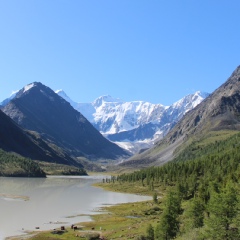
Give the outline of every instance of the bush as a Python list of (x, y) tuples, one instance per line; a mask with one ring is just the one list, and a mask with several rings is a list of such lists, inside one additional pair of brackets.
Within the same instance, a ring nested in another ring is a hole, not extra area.
[(88, 235), (88, 240), (98, 240), (100, 238), (100, 234), (96, 233), (93, 233)]

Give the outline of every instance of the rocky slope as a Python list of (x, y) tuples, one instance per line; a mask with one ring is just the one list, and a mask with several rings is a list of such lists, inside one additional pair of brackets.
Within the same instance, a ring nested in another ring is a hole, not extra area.
[(156, 143), (154, 147), (140, 154), (134, 156), (124, 163), (125, 166), (133, 166), (160, 165), (167, 161), (173, 159), (175, 151), (178, 147), (182, 146), (193, 139), (197, 139), (207, 135), (210, 131), (231, 130), (240, 130), (240, 67), (239, 65), (226, 82), (217, 89), (203, 101), (192, 110), (185, 114), (183, 117), (163, 139)]
[(19, 126), (9, 117), (0, 110), (0, 149), (1, 149), (7, 152), (13, 152), (25, 157), (35, 160), (60, 163), (82, 167), (82, 165), (78, 163), (72, 158), (65, 153), (65, 152), (60, 149), (56, 149), (49, 145), (44, 141), (37, 135), (23, 129)]

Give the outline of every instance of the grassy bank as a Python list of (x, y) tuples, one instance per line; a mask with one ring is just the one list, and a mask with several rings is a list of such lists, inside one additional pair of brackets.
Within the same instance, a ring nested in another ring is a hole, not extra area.
[(152, 196), (153, 194), (153, 192), (157, 192), (158, 196), (159, 196), (163, 195), (161, 193), (163, 189), (164, 188), (160, 188), (159, 186), (154, 189), (154, 191), (147, 187), (139, 184), (134, 183), (122, 184), (118, 182), (114, 182), (116, 183), (98, 183), (94, 184), (94, 186), (104, 188), (105, 190), (117, 192), (126, 193), (136, 194), (141, 195)]
[[(146, 201), (144, 202), (130, 203), (107, 207), (102, 208), (103, 213), (96, 215), (92, 216), (93, 222), (88, 222), (76, 224), (79, 229), (74, 230), (69, 227), (62, 231), (61, 232), (60, 228), (55, 230), (36, 233), (30, 233), (29, 238), (27, 239), (36, 240), (55, 240), (59, 239), (64, 240), (69, 240), (76, 239), (77, 236), (84, 240), (91, 239), (99, 239), (93, 236), (100, 236), (106, 239), (136, 239), (142, 235), (145, 235), (148, 224), (150, 221), (152, 225), (153, 224), (157, 223), (158, 219), (157, 215), (162, 211), (160, 205), (153, 204), (152, 201)], [(11, 238), (12, 240), (23, 239), (22, 237), (17, 237), (15, 238)]]
[[(157, 224), (159, 219), (159, 215), (162, 211), (162, 202), (155, 204), (152, 199), (148, 201), (131, 203), (108, 206), (101, 208), (100, 213), (92, 216), (92, 222), (85, 222), (76, 224), (77, 228), (75, 231), (68, 226), (63, 232), (59, 227), (57, 230), (33, 232), (28, 235), (28, 239), (35, 240), (55, 240), (59, 239), (64, 240), (70, 240), (78, 238), (83, 240), (92, 239), (100, 239), (95, 237), (103, 237), (106, 239), (138, 239), (141, 235), (145, 235), (149, 221), (153, 225)], [(129, 193), (129, 192), (134, 193), (131, 190), (132, 186), (121, 188), (120, 184), (100, 183), (96, 186), (101, 187), (107, 190), (111, 190)], [(134, 188), (135, 193), (143, 195), (152, 195), (152, 191), (136, 186)], [(24, 239), (21, 237), (15, 237), (10, 240), (17, 240)]]

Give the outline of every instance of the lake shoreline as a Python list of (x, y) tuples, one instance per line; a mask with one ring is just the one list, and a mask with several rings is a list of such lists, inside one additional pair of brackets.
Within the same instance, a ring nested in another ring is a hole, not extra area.
[[(100, 210), (100, 214), (88, 215), (91, 217), (91, 221), (86, 222), (79, 222), (73, 225), (78, 227), (76, 230), (72, 229), (70, 225), (64, 225), (65, 229), (61, 234), (62, 238), (57, 239), (67, 239), (71, 240), (76, 238), (76, 236), (80, 237), (84, 240), (88, 239), (89, 234), (98, 234), (103, 237), (107, 237), (108, 240), (108, 234), (121, 234), (124, 230), (130, 233), (128, 236), (129, 237), (138, 234), (139, 236), (145, 233), (145, 228), (147, 225), (149, 220), (154, 221), (151, 216), (144, 216), (139, 213), (149, 208), (149, 206), (153, 206), (152, 200), (148, 200), (128, 203), (120, 203), (115, 205), (109, 206), (103, 206)], [(36, 231), (30, 232), (25, 235), (14, 236), (12, 237), (6, 238), (6, 240), (16, 240), (35, 239), (42, 240), (53, 237), (54, 229), (46, 231)], [(140, 228), (139, 233), (136, 233), (136, 229), (139, 224), (142, 224), (143, 227)], [(55, 229), (55, 232), (60, 231), (61, 233), (61, 227)], [(136, 211), (133, 214), (132, 210), (133, 206)], [(122, 239), (129, 239), (124, 237), (125, 235), (119, 235), (123, 237)]]
[[(127, 199), (131, 196), (131, 200), (128, 202), (132, 203), (136, 201), (144, 201), (150, 197), (140, 196), (136, 196), (135, 194), (131, 194), (129, 195), (124, 193), (123, 195), (122, 194), (122, 193), (119, 195), (115, 195), (119, 197), (115, 197), (110, 197), (110, 199), (114, 199), (115, 202), (108, 201), (104, 201), (102, 200), (100, 205), (97, 204), (92, 208), (88, 210), (84, 208), (84, 211), (80, 211), (78, 214), (74, 215), (68, 214), (68, 217), (64, 217), (64, 218), (68, 223), (61, 224), (63, 225), (67, 228), (69, 229), (70, 228), (72, 224), (81, 225), (82, 223), (86, 223), (93, 222), (96, 215), (100, 215), (104, 212), (101, 210), (107, 206), (117, 205), (119, 204), (126, 203), (126, 198)], [(100, 192), (104, 191), (104, 195), (115, 196), (114, 194), (118, 194), (117, 193), (106, 191), (102, 189), (100, 190), (96, 190), (100, 187), (91, 186), (94, 184), (92, 183), (100, 182), (103, 176), (98, 176), (96, 182), (96, 178), (94, 181), (94, 176), (86, 176), (82, 178), (84, 178), (93, 180), (90, 185), (86, 185), (84, 191), (90, 186), (93, 192)], [(10, 234), (3, 239), (9, 240), (26, 238), (31, 239), (31, 234), (35, 234), (35, 230), (36, 229), (32, 228), (26, 232), (10, 236)], [(60, 181), (64, 179), (68, 181), (75, 179), (76, 181), (80, 178), (79, 177), (73, 176), (74, 177), (64, 176), (51, 176), (50, 179), (51, 180), (53, 179), (57, 181)], [(50, 232), (54, 229), (60, 228), (59, 224), (57, 227), (56, 225), (51, 227), (45, 225), (43, 230), (41, 226), (39, 227), (39, 231), (37, 230), (36, 234), (47, 231)], [(76, 219), (75, 220), (76, 216), (81, 216), (85, 216), (85, 218), (80, 221), (78, 220), (80, 219)], [(119, 196), (120, 196), (126, 195), (125, 196), (122, 201), (121, 198), (117, 201), (116, 200), (120, 197)], [(32, 199), (30, 197), (30, 203)], [(38, 225), (34, 226), (38, 228)], [(87, 217), (88, 218), (86, 222), (86, 217)], [(70, 219), (72, 221), (67, 221)], [(28, 228), (23, 228), (26, 229), (30, 229)], [(51, 221), (49, 218), (49, 222)], [(88, 212), (88, 214), (85, 213)], [(48, 227), (48, 229), (45, 228)]]

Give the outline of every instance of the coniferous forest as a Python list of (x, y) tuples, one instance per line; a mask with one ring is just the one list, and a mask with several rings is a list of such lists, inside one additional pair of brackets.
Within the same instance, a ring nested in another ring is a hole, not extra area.
[(240, 134), (238, 133), (224, 140), (215, 140), (210, 143), (204, 145), (202, 141), (194, 141), (190, 144), (171, 162), (159, 167), (152, 167), (131, 173), (127, 174), (123, 174), (116, 177), (112, 177), (110, 181), (122, 184), (134, 183), (148, 188), (152, 190), (155, 201), (157, 201), (156, 195), (161, 192), (165, 193), (161, 201), (164, 206), (162, 211), (159, 215), (159, 220), (157, 224), (149, 225), (146, 236), (141, 239), (157, 239), (162, 240), (175, 239), (240, 239), (240, 201), (239, 197), (240, 157)]
[(42, 169), (40, 168), (38, 164), (30, 159), (25, 158), (15, 154), (6, 152), (0, 149), (0, 176), (9, 177), (45, 177), (46, 175)]

